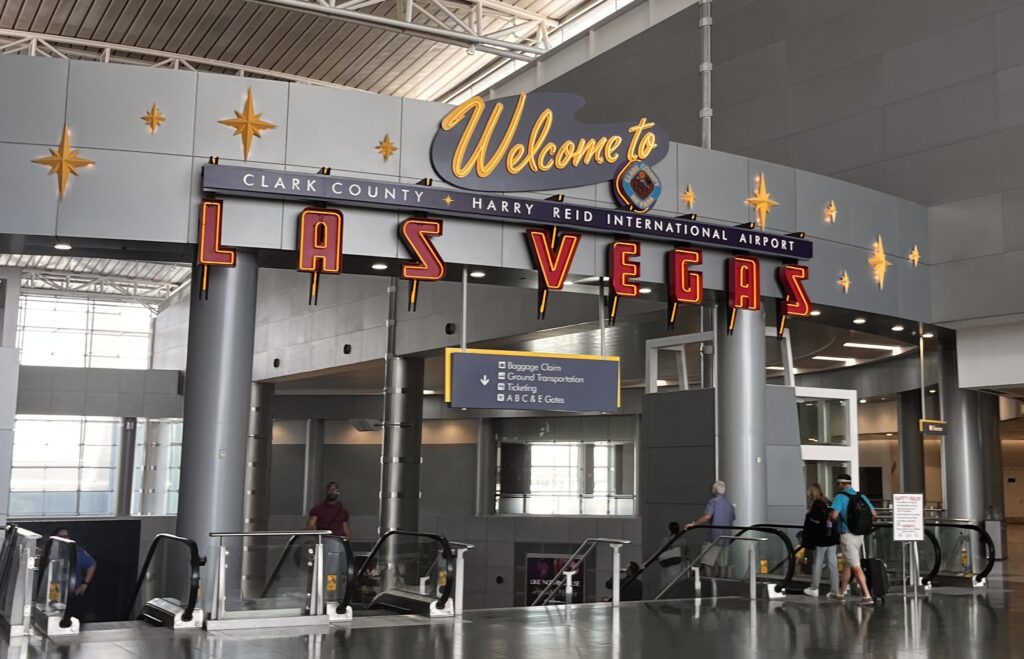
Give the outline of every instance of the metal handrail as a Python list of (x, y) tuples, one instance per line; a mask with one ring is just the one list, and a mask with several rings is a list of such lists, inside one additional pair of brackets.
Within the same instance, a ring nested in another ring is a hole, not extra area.
[(125, 619), (130, 619), (134, 606), (143, 586), (149, 568), (158, 546), (164, 541), (177, 543), (185, 545), (189, 552), (190, 573), (189, 578), (190, 582), (188, 599), (182, 615), (182, 621), (189, 622), (193, 619), (193, 615), (198, 598), (200, 583), (200, 570), (206, 563), (205, 557), (200, 556), (196, 542), (190, 538), (164, 533), (155, 536), (148, 551), (125, 614)]
[[(766, 538), (744, 538), (741, 533), (731, 536), (720, 536), (710, 543), (684, 568), (680, 570), (679, 574), (655, 596), (655, 600), (659, 599), (675, 586), (676, 583), (686, 575), (688, 571), (698, 564), (701, 559), (721, 540), (756, 542), (763, 542), (767, 540)], [(751, 597), (754, 598), (755, 588), (751, 580)], [(753, 566), (751, 563), (751, 579), (753, 579)]]
[[(566, 572), (570, 565), (582, 563), (596, 547), (599, 543), (612, 544), (630, 544), (629, 540), (598, 537), (585, 539), (577, 548), (537, 596), (530, 606), (536, 606), (542, 604), (546, 605), (554, 595), (562, 576)], [(613, 575), (614, 580), (618, 575)]]
[(785, 546), (788, 554), (788, 566), (786, 575), (780, 583), (775, 586), (776, 592), (784, 592), (793, 579), (795, 571), (795, 551), (789, 537), (784, 533), (777, 530), (776, 525), (767, 525), (759, 524), (746, 527), (707, 525), (694, 526), (682, 529), (668, 540), (649, 558), (641, 565), (640, 570), (625, 581), (622, 585), (624, 587), (632, 583), (654, 562), (666, 551), (670, 548), (685, 534), (696, 529), (738, 530), (742, 533), (750, 531), (760, 531), (769, 533), (780, 538)]
[[(349, 582), (346, 592), (346, 596), (342, 606), (347, 606), (351, 599), (352, 591), (365, 576), (370, 565), (386, 539), (393, 536), (421, 537), (433, 540), (442, 546), (442, 554), (446, 562), (446, 570), (450, 573), (452, 569), (452, 560), (454, 556), (450, 544), (444, 535), (398, 530), (390, 530), (380, 536), (367, 556), (355, 578)], [(444, 609), (450, 597), (454, 581), (447, 578), (441, 596), (434, 606), (438, 609)], [(339, 611), (345, 610), (339, 606)]]
[(67, 590), (67, 600), (59, 626), (65, 629), (72, 626), (69, 601), (77, 586), (77, 572), (78, 562), (76, 541), (56, 536), (49, 536), (43, 546), (38, 573), (33, 591), (32, 601), (34, 606), (43, 582), (46, 576), (49, 559), (49, 552), (55, 540), (58, 544), (68, 545), (69, 559), (69, 582)]
[(301, 531), (262, 531), (246, 532), (242, 531), (238, 532), (213, 532), (209, 534), (212, 538), (231, 537), (252, 537), (297, 536), (320, 536), (331, 535), (331, 531), (327, 530), (303, 530)]

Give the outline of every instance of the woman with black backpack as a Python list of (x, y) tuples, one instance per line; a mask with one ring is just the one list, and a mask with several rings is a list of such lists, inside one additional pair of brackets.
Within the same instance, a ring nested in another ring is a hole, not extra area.
[(805, 517), (802, 535), (802, 545), (806, 551), (814, 550), (811, 586), (803, 591), (807, 596), (819, 597), (819, 588), (824, 564), (828, 563), (831, 588), (828, 597), (835, 599), (839, 590), (839, 576), (837, 564), (837, 546), (839, 542), (838, 530), (830, 519), (831, 502), (824, 496), (821, 486), (816, 483), (810, 485), (807, 492), (808, 502), (808, 510)]

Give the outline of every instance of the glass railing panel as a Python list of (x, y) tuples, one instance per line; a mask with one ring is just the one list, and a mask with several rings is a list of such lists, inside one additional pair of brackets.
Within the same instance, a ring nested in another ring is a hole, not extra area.
[(315, 537), (299, 535), (293, 542), (291, 535), (269, 535), (265, 536), (230, 536), (222, 538), (227, 554), (223, 575), (222, 592), (225, 617), (256, 617), (261, 614), (285, 617), (305, 615), (309, 610), (314, 565)]
[(73, 612), (68, 611), (68, 605), (77, 581), (77, 548), (74, 542), (50, 539), (44, 547), (33, 595), (33, 607), (46, 617), (57, 616), (67, 619)]
[(378, 593), (390, 590), (396, 590), (416, 594), (437, 597), (447, 581), (448, 561), (444, 555), (444, 548), (435, 539), (419, 536), (396, 535), (385, 539), (377, 554), (375, 563), (378, 585)]

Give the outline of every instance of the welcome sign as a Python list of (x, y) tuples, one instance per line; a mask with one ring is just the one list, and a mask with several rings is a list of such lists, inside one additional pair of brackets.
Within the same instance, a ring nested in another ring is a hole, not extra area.
[(589, 124), (578, 121), (574, 115), (586, 104), (582, 97), (563, 93), (534, 93), (486, 101), (476, 95), (452, 109), (442, 120), (431, 147), (432, 165), (439, 176), (449, 183), (463, 189), (500, 192), (557, 190), (610, 181), (629, 163), (638, 162), (654, 165), (667, 155), (669, 143), (667, 132), (644, 116), (631, 123)]

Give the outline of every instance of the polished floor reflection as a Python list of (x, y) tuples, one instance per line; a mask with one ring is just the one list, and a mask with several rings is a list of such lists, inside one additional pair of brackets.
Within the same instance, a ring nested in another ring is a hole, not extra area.
[[(180, 633), (138, 625), (130, 629), (89, 630), (72, 641), (54, 641), (36, 637), (0, 641), (0, 657), (66, 657), (76, 659), (204, 659), (227, 658), (252, 659), (374, 658), (545, 659), (568, 657), (590, 659), (648, 657), (814, 657), (984, 658), (1024, 657), (1024, 558), (1000, 564), (983, 590), (960, 586), (937, 587), (925, 598), (909, 599), (892, 592), (885, 605), (865, 608), (797, 595), (773, 602), (728, 598), (623, 604), (617, 611), (604, 603), (573, 608), (505, 609), (467, 612), (463, 620), (428, 621), (414, 617), (366, 618), (327, 628), (268, 629), (207, 633), (201, 631)], [(1010, 536), (1012, 555), (1024, 557), (1024, 527), (1012, 527)]]
[(125, 659), (218, 658), (263, 659), (331, 657), (448, 657), (469, 659), (527, 657), (533, 659), (556, 657), (614, 658), (686, 656), (695, 657), (809, 657), (844, 656), (926, 658), (1003, 657), (1024, 656), (1023, 595), (994, 586), (982, 592), (948, 587), (919, 600), (890, 597), (885, 606), (870, 608), (793, 597), (783, 602), (751, 602), (738, 598), (624, 604), (618, 611), (603, 604), (572, 609), (507, 609), (471, 612), (461, 622), (404, 620), (398, 625), (381, 626), (381, 618), (348, 627), (173, 634), (166, 630), (147, 628), (132, 630), (87, 632), (74, 641), (58, 642), (38, 638), (18, 639), (3, 648), (7, 657), (66, 657), (80, 659)]

